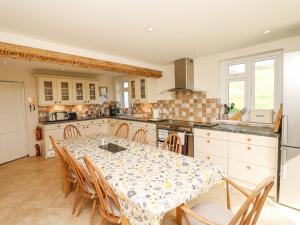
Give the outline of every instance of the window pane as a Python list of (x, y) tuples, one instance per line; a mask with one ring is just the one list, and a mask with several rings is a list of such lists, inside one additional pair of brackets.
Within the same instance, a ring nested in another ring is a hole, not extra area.
[(235, 108), (231, 111), (238, 111), (242, 110), (245, 106), (245, 81), (233, 81), (229, 82), (229, 89), (228, 87), (229, 93), (229, 104), (233, 103), (235, 104)]
[(124, 94), (123, 98), (124, 96), (124, 106), (125, 108), (129, 108), (129, 104), (128, 91), (125, 91)]
[(128, 82), (124, 82), (123, 85), (124, 88), (128, 88)]
[(273, 109), (274, 107), (274, 77), (275, 79), (274, 72), (274, 66), (275, 62), (274, 59), (270, 59), (272, 60), (267, 60), (255, 62), (255, 109)]
[(245, 68), (246, 70), (245, 64), (238, 64), (234, 65), (230, 65), (229, 68), (229, 75), (239, 74), (241, 73), (245, 73)]

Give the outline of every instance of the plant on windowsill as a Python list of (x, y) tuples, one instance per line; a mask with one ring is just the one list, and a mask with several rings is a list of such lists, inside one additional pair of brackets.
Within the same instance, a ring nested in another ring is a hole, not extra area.
[(228, 120), (229, 118), (228, 114), (234, 110), (235, 106), (235, 104), (233, 103), (229, 104), (231, 105), (224, 104), (224, 108), (223, 119), (224, 119)]

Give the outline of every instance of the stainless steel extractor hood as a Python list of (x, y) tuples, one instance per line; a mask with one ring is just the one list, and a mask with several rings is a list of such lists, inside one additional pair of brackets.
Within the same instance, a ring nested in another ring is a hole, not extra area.
[(183, 91), (187, 90), (192, 91), (194, 88), (194, 64), (192, 59), (187, 58), (183, 58), (175, 61), (175, 88), (168, 89), (161, 92), (161, 93), (170, 92)]

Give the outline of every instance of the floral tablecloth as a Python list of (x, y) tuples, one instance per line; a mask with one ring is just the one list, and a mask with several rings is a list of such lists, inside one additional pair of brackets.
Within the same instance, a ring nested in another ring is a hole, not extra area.
[[(82, 158), (87, 154), (102, 171), (118, 198), (121, 206), (122, 213), (129, 221), (133, 225), (159, 225), (165, 213), (194, 198), (207, 191), (213, 185), (221, 181), (223, 174), (223, 170), (219, 165), (170, 152), (151, 146), (134, 143), (127, 140), (110, 137), (100, 134), (79, 138), (59, 143), (61, 147), (66, 147), (83, 164)], [(113, 143), (126, 148), (127, 150), (113, 154), (99, 147), (103, 138), (107, 138), (108, 142)]]

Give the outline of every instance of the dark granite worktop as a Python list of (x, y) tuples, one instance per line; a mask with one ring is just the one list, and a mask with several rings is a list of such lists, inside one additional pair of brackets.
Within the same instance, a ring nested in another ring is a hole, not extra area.
[[(273, 137), (279, 137), (279, 134), (273, 132), (273, 128), (269, 127), (252, 126), (248, 125), (234, 124), (229, 124), (221, 123), (214, 126), (209, 126), (209, 124), (205, 123), (194, 123), (194, 128), (204, 129), (211, 130), (228, 132), (255, 135)], [(39, 122), (42, 123), (40, 124), (47, 125), (65, 123), (75, 122), (80, 121), (94, 120), (99, 119), (104, 119), (106, 118), (111, 119), (115, 119), (140, 122), (152, 123), (156, 123), (160, 121), (157, 121), (145, 118), (140, 118), (128, 116), (120, 116), (112, 117), (105, 116), (101, 117), (93, 117), (83, 118), (75, 120), (52, 121)]]
[(206, 127), (199, 125), (195, 124), (194, 127), (195, 128), (205, 129), (210, 130), (221, 131), (235, 133), (247, 134), (254, 135), (262, 136), (275, 137), (279, 137), (279, 134), (273, 132), (273, 128), (269, 127), (251, 126), (247, 125), (231, 124), (222, 124), (223, 123), (210, 127)]
[(44, 121), (40, 122), (40, 124), (47, 125), (55, 124), (66, 123), (74, 122), (85, 121), (91, 120), (104, 119), (108, 118), (109, 119), (115, 119), (124, 120), (140, 122), (154, 123), (158, 122), (158, 121), (145, 118), (128, 117), (124, 116), (108, 117), (110, 116), (103, 116), (101, 117), (92, 117), (82, 118), (75, 120), (69, 120), (51, 121)]

